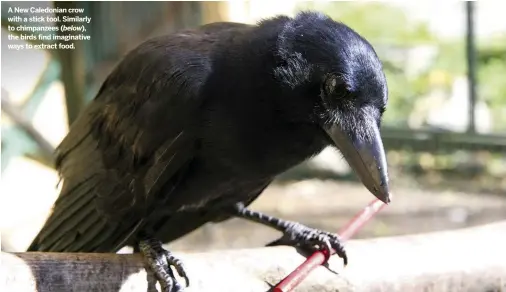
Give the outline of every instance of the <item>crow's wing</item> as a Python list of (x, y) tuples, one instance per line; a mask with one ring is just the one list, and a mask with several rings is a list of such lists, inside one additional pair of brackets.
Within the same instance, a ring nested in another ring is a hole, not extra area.
[(74, 252), (115, 252), (125, 245), (143, 223), (143, 219), (161, 187), (167, 184), (176, 184), (193, 158), (197, 140), (193, 128), (202, 100), (200, 90), (211, 70), (210, 54), (214, 45), (224, 33), (232, 33), (248, 26), (239, 24), (218, 23), (153, 39), (144, 43), (128, 54), (105, 81), (96, 97), (72, 125), (68, 134), (58, 148), (56, 166), (64, 182), (61, 193), (54, 205), (52, 213), (28, 250), (33, 251)]

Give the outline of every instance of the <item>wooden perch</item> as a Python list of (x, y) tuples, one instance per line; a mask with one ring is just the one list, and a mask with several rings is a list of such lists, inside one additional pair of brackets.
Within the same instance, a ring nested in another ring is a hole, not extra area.
[[(330, 267), (336, 274), (323, 267), (317, 269), (294, 291), (358, 291), (362, 292), (373, 291), (506, 291), (506, 221), (473, 228), (407, 236), (350, 241), (347, 245), (350, 259), (350, 265), (343, 270), (341, 260), (335, 256), (330, 259)], [(1, 291), (33, 292), (58, 291), (148, 291), (147, 276), (139, 256), (130, 254), (67, 254), (45, 253), (1, 253), (2, 269), (0, 287)], [(192, 285), (185, 291), (254, 292), (267, 291), (303, 261), (303, 257), (290, 247), (276, 247), (244, 250), (215, 251), (207, 253), (180, 254), (187, 267)]]

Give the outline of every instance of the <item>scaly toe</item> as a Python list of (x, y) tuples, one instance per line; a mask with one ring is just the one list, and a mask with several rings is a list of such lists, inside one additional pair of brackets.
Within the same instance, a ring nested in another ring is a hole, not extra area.
[(165, 255), (168, 263), (173, 266), (176, 270), (179, 276), (185, 279), (186, 285), (187, 288), (190, 284), (190, 281), (185, 269), (183, 262), (169, 251), (165, 250)]
[(189, 280), (185, 272), (181, 261), (175, 257), (168, 251), (164, 249), (159, 241), (152, 239), (139, 242), (139, 249), (150, 270), (154, 273), (155, 277), (158, 281), (163, 292), (179, 292), (184, 290), (174, 277), (175, 276), (170, 266), (174, 266), (180, 275), (185, 278), (187, 285), (189, 285)]

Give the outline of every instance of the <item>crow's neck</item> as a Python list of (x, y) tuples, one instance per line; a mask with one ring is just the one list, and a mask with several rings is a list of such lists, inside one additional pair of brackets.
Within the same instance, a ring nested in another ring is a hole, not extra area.
[(206, 82), (208, 92), (212, 92), (212, 99), (218, 98), (226, 100), (230, 104), (237, 103), (247, 108), (251, 102), (260, 103), (269, 102), (278, 97), (282, 94), (282, 89), (273, 74), (277, 60), (275, 55), (276, 45), (276, 35), (272, 32), (263, 32), (256, 28), (232, 40), (224, 40), (215, 51), (213, 58), (212, 73)]

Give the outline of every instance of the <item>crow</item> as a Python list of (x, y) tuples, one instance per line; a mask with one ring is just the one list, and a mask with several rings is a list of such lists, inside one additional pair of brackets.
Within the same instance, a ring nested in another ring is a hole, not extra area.
[(260, 213), (247, 208), (279, 174), (319, 153), (327, 146), (337, 147), (370, 193), (386, 203), (390, 202), (386, 159), (379, 130), (382, 116), (387, 106), (388, 90), (382, 64), (370, 43), (349, 27), (319, 12), (305, 11), (292, 17), (280, 16), (262, 20), (254, 25), (226, 22), (213, 23), (146, 40), (126, 55), (105, 80), (94, 99), (82, 112), (56, 150), (56, 167), (63, 182), (61, 192), (53, 207), (52, 213), (28, 250), (50, 252), (115, 252), (127, 245), (134, 246), (159, 281), (163, 291), (180, 291), (184, 289), (174, 276), (171, 266), (189, 283), (182, 261), (161, 245), (176, 239), (209, 222), (219, 222), (232, 217), (239, 217), (266, 225), (281, 231), (285, 240), (301, 247), (336, 250), (347, 264), (347, 255), (338, 235)]

